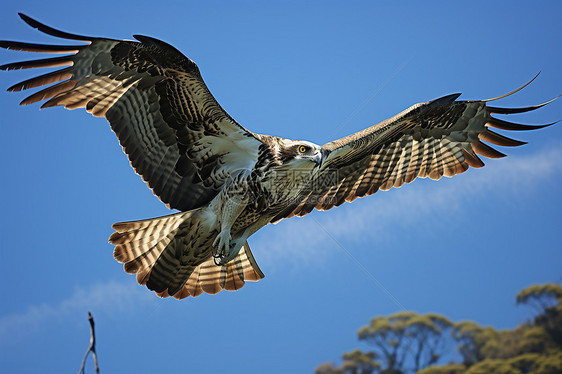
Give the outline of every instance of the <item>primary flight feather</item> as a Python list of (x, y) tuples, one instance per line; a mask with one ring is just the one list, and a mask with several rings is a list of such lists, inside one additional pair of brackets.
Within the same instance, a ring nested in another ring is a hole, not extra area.
[(457, 101), (459, 93), (413, 106), (391, 118), (357, 133), (320, 146), (310, 142), (253, 133), (239, 124), (224, 111), (208, 90), (195, 63), (169, 44), (150, 37), (135, 35), (135, 41), (90, 37), (67, 33), (49, 27), (25, 15), (19, 14), (26, 23), (49, 35), (87, 43), (60, 46), (7, 41), (0, 41), (0, 47), (14, 50), (60, 54), (65, 56), (1, 65), (0, 69), (5, 70), (45, 67), (66, 67), (13, 85), (8, 91), (17, 91), (52, 84), (24, 99), (22, 105), (45, 101), (41, 107), (63, 106), (69, 109), (84, 108), (95, 116), (104, 117), (109, 121), (133, 167), (158, 197), (170, 208), (181, 212), (158, 218), (114, 224), (110, 242), (115, 245), (114, 255), (128, 273), (136, 273), (138, 282), (163, 297), (172, 296), (178, 298), (241, 288), (247, 280), (256, 281), (264, 277), (248, 246), (247, 239), (265, 225), (294, 216), (303, 216), (314, 209), (325, 210), (376, 192), (409, 183), (418, 177), (436, 179), (461, 173), (472, 167), (484, 166), (478, 155), (493, 158), (505, 156), (484, 142), (502, 146), (516, 146), (524, 144), (493, 131), (489, 127), (505, 130), (531, 130), (546, 126), (519, 125), (492, 117), (491, 113), (506, 114), (527, 112), (542, 107), (548, 103), (522, 108), (503, 108), (488, 106), (487, 101)]

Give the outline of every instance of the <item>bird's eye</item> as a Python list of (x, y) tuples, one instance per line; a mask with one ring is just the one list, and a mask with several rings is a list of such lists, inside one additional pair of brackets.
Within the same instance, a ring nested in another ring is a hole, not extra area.
[(306, 153), (307, 149), (307, 147), (302, 145), (298, 148), (299, 153)]

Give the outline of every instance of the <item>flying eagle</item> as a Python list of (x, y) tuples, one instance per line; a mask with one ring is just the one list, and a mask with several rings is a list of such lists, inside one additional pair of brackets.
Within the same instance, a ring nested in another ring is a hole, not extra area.
[(239, 124), (224, 111), (208, 90), (195, 63), (169, 44), (151, 37), (134, 35), (135, 41), (82, 36), (54, 29), (20, 13), (21, 18), (32, 27), (53, 36), (87, 43), (76, 45), (49, 45), (0, 40), (0, 46), (12, 50), (59, 54), (64, 56), (1, 65), (2, 70), (68, 66), (13, 85), (7, 91), (18, 91), (56, 83), (25, 98), (20, 104), (25, 105), (45, 100), (41, 108), (63, 106), (69, 109), (84, 108), (95, 116), (108, 120), (132, 166), (158, 197), (170, 208), (181, 212), (162, 217), (114, 224), (109, 241), (115, 245), (114, 256), (127, 273), (136, 273), (137, 281), (162, 297), (172, 296), (178, 299), (226, 290), (239, 290), (247, 280), (256, 281), (264, 277), (251, 252), (247, 242), (249, 237), (264, 226), (294, 216), (304, 216), (314, 209), (326, 210), (344, 203), (426, 177), (436, 180), (462, 173), (471, 166), (478, 168), (485, 165), (478, 155), (493, 158), (506, 156), (482, 141), (502, 146), (518, 146), (526, 143), (493, 132), (490, 127), (505, 130), (531, 130), (547, 126), (520, 125), (492, 117), (493, 113), (508, 114), (532, 111), (547, 104), (516, 108), (501, 108), (486, 105), (489, 100), (456, 101), (460, 94), (449, 95), (429, 102), (416, 104), (395, 116), (364, 130), (321, 146), (310, 142), (253, 133)]

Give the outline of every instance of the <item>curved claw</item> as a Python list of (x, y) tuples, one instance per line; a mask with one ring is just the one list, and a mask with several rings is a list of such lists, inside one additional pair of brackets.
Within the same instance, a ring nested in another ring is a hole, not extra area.
[(213, 255), (213, 258), (215, 265), (220, 266), (222, 265), (222, 260), (224, 256), (222, 255)]
[(219, 259), (219, 264), (223, 265), (225, 257), (229, 258), (230, 252), (231, 236), (229, 230), (222, 230), (216, 237), (213, 242), (213, 246), (216, 247), (216, 252), (213, 256), (215, 259), (215, 263), (217, 263), (216, 259)]

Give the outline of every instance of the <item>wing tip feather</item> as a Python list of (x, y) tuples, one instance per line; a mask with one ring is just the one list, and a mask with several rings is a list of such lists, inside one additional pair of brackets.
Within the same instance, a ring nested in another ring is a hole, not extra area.
[(503, 130), (514, 131), (522, 131), (535, 130), (545, 128), (551, 126), (555, 124), (560, 121), (556, 121), (551, 123), (539, 125), (534, 125), (520, 124), (499, 119), (494, 117), (490, 117), (486, 124), (488, 126)]
[(18, 14), (22, 20), (30, 26), (46, 34), (57, 37), (65, 39), (77, 40), (82, 41), (92, 41), (98, 38), (90, 37), (81, 35), (69, 33), (55, 29), (40, 22), (23, 13), (18, 12)]
[(526, 87), (534, 81), (541, 73), (541, 71), (539, 71), (532, 79), (520, 87), (506, 94), (493, 98), (481, 100), (480, 101), (484, 102), (488, 102), (498, 100), (512, 95), (516, 93)]
[(480, 139), (496, 145), (503, 146), (511, 147), (520, 146), (527, 144), (527, 142), (514, 139), (504, 136), (493, 131), (487, 128), (486, 130), (479, 134), (478, 137)]
[(486, 107), (490, 113), (501, 114), (516, 114), (528, 112), (541, 108), (551, 103), (560, 98), (562, 94), (557, 96), (552, 99), (540, 104), (535, 105), (526, 107), (506, 108), (499, 107), (487, 106)]
[(472, 148), (475, 153), (479, 154), (488, 158), (501, 158), (506, 157), (506, 155), (487, 145), (479, 141), (473, 141), (475, 142), (470, 143)]
[(463, 148), (463, 152), (465, 157), (465, 161), (468, 165), (469, 166), (476, 168), (480, 168), (486, 165), (484, 163), (472, 150), (472, 149), (468, 150)]

